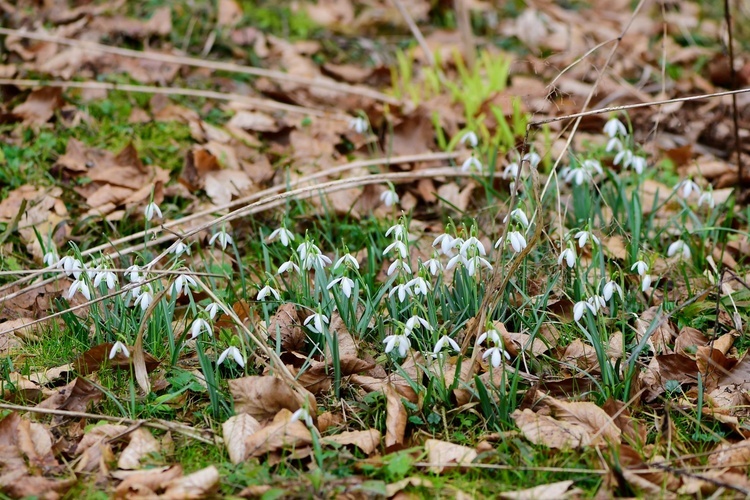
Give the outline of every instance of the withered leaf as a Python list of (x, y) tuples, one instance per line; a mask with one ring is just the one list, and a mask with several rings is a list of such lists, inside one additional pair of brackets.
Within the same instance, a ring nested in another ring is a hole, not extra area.
[(118, 467), (122, 469), (137, 469), (140, 465), (140, 461), (149, 454), (158, 452), (160, 448), (159, 442), (156, 440), (148, 429), (141, 427), (130, 433), (130, 441), (128, 445), (123, 451), (118, 460)]
[(199, 499), (209, 497), (218, 486), (220, 476), (217, 468), (213, 465), (185, 476), (177, 478), (166, 484), (166, 491), (159, 497), (162, 499), (176, 500), (185, 499)]
[(397, 391), (392, 384), (386, 384), (382, 389), (386, 397), (386, 431), (385, 442), (386, 448), (402, 444), (404, 440), (404, 436), (407, 422), (407, 414), (406, 409), (401, 399), (402, 396)]
[(242, 413), (231, 417), (222, 425), (223, 437), (231, 461), (235, 464), (239, 463), (245, 460), (247, 456), (247, 448), (246, 441), (248, 437), (262, 429), (261, 424), (252, 416), (246, 413)]
[(302, 445), (307, 445), (312, 443), (312, 435), (310, 431), (303, 422), (299, 420), (291, 421), (292, 413), (286, 409), (281, 409), (275, 417), (272, 422), (262, 429), (247, 437), (245, 442), (247, 457), (256, 457), (283, 448), (293, 449)]
[(451, 464), (463, 465), (472, 463), (478, 454), (474, 449), (464, 446), (436, 439), (429, 439), (425, 441), (425, 451), (427, 452), (429, 464), (434, 464), (429, 468), (434, 472), (439, 473), (443, 471)]
[[(301, 397), (296, 394), (294, 390), (279, 378), (272, 376), (250, 376), (241, 378), (229, 380), (230, 391), (234, 399), (235, 411), (239, 413), (247, 413), (260, 421), (266, 419), (271, 418), (278, 414), (281, 409), (287, 409), (293, 412), (301, 407)], [(315, 398), (309, 392), (307, 396), (308, 402), (311, 406), (310, 413), (313, 417), (316, 413)]]
[(375, 429), (360, 431), (346, 431), (336, 435), (323, 437), (322, 442), (327, 443), (333, 443), (343, 445), (355, 445), (368, 455), (372, 454), (376, 450), (380, 443), (381, 435), (379, 431)]
[(538, 414), (527, 408), (522, 411), (517, 409), (511, 416), (525, 437), (534, 444), (543, 445), (553, 449), (565, 449), (576, 448), (589, 445), (591, 438), (590, 434), (586, 428), (578, 424), (557, 420), (549, 416)]
[(299, 319), (296, 307), (293, 303), (284, 303), (279, 307), (274, 315), (270, 318), (267, 331), (271, 341), (275, 344), (278, 338), (280, 340), (282, 349), (289, 352), (296, 351), (302, 351), (305, 344), (306, 336), (300, 325)]
[[(113, 346), (113, 343), (103, 343), (91, 348), (76, 359), (73, 363), (74, 368), (84, 376), (97, 371), (103, 367), (109, 367), (120, 370), (125, 369), (129, 369), (133, 362), (132, 358), (126, 356), (120, 351), (110, 360), (109, 355)], [(159, 366), (159, 361), (148, 353), (144, 352), (147, 371), (151, 372)], [(134, 349), (133, 346), (128, 346), (128, 350), (132, 353)]]
[(570, 496), (569, 488), (575, 483), (571, 480), (563, 481), (542, 485), (522, 490), (503, 492), (499, 494), (500, 498), (508, 500), (555, 500), (567, 498)]

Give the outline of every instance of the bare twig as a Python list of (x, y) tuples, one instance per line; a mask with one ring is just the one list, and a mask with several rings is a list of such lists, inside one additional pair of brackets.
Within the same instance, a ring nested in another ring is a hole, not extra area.
[[(735, 145), (735, 149), (738, 167), (738, 187), (744, 187), (746, 183), (741, 153), (741, 146), (739, 134), (739, 119), (736, 94), (732, 94), (732, 109), (734, 133)], [(728, 55), (729, 59), (731, 87), (734, 91), (737, 85), (737, 78), (734, 57), (733, 41), (732, 18), (729, 0), (724, 0), (724, 11), (725, 21), (727, 25), (728, 43)]]
[(392, 0), (393, 3), (398, 10), (400, 14), (404, 19), (413, 35), (424, 53), (430, 66), (436, 67), (436, 61), (426, 41), (418, 27), (401, 0)]

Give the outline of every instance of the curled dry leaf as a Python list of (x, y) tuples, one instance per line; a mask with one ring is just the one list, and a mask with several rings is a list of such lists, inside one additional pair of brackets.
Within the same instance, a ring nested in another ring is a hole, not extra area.
[(238, 415), (231, 417), (222, 425), (223, 437), (231, 462), (237, 464), (245, 460), (247, 455), (246, 441), (248, 437), (257, 432), (263, 427), (253, 416), (243, 413)]
[(41, 125), (47, 122), (53, 117), (56, 110), (62, 107), (64, 103), (62, 95), (62, 89), (53, 87), (43, 87), (31, 92), (24, 103), (17, 106), (13, 109), (13, 113), (21, 117), (25, 124)]
[(180, 465), (135, 471), (127, 475), (115, 490), (114, 498), (118, 500), (124, 500), (136, 497), (141, 497), (156, 496), (157, 492), (163, 490), (166, 484), (182, 476), (183, 471)]
[(409, 382), (421, 384), (420, 370), (419, 365), (424, 365), (424, 359), (420, 352), (409, 356), (401, 366), (401, 371), (389, 374), (384, 378), (380, 378), (368, 376), (352, 375), (350, 378), (350, 382), (361, 387), (370, 392), (378, 392), (383, 391), (386, 386), (391, 385), (402, 396), (412, 403), (416, 403), (418, 399), (417, 395)]
[(108, 424), (96, 426), (86, 433), (76, 447), (76, 455), (80, 455), (74, 471), (83, 473), (98, 471), (105, 457), (108, 461), (113, 455), (111, 447), (108, 443), (108, 440), (125, 432), (128, 428), (124, 425)]
[(500, 498), (508, 500), (555, 500), (567, 498), (576, 493), (568, 490), (575, 482), (571, 480), (563, 481), (542, 485), (527, 489), (515, 491), (503, 492), (499, 494)]
[(375, 429), (360, 431), (347, 431), (336, 435), (324, 437), (321, 442), (328, 443), (333, 443), (341, 445), (355, 445), (368, 455), (372, 454), (376, 450), (380, 443), (381, 435), (379, 431)]
[[(82, 377), (78, 377), (73, 381), (57, 391), (56, 393), (40, 403), (37, 407), (41, 408), (56, 409), (80, 412), (85, 412), (89, 403), (94, 402), (98, 402), (103, 397), (101, 391), (93, 384)], [(56, 417), (52, 420), (61, 421), (62, 417)]]
[(696, 329), (691, 327), (683, 327), (677, 336), (674, 343), (674, 350), (676, 354), (681, 354), (689, 357), (694, 358), (698, 347), (706, 345), (708, 342), (708, 338), (703, 333)]
[(588, 446), (591, 440), (591, 436), (587, 429), (581, 425), (557, 420), (549, 416), (535, 413), (529, 409), (516, 410), (511, 416), (525, 437), (534, 444), (546, 446), (553, 449), (568, 449)]
[(401, 395), (392, 384), (386, 384), (382, 389), (386, 397), (386, 431), (385, 442), (386, 448), (402, 444), (404, 440), (404, 436), (407, 422), (407, 414), (406, 409), (401, 399)]
[(668, 354), (662, 355), (654, 356), (649, 363), (646, 370), (640, 374), (640, 381), (648, 388), (646, 395), (646, 401), (652, 401), (666, 390), (666, 383), (669, 381), (675, 381), (681, 384), (692, 383), (697, 382), (698, 366), (695, 360), (679, 354)]
[(723, 443), (719, 445), (709, 457), (709, 464), (718, 467), (735, 467), (744, 472), (750, 460), (750, 438), (737, 443)]
[[(312, 361), (307, 369), (296, 377), (299, 383), (309, 391), (314, 394), (326, 391), (331, 388), (334, 374), (333, 362), (324, 363), (317, 361)], [(342, 357), (339, 361), (341, 376), (347, 376), (373, 368), (375, 363), (357, 358), (349, 357)]]
[(554, 417), (559, 420), (569, 422), (575, 424), (584, 426), (590, 434), (593, 440), (591, 444), (599, 444), (602, 438), (606, 441), (612, 443), (619, 443), (621, 438), (621, 432), (606, 412), (594, 403), (586, 402), (571, 402), (558, 400), (548, 396), (543, 400), (551, 409)]
[(668, 320), (663, 320), (663, 314), (661, 314), (659, 306), (653, 306), (646, 310), (641, 315), (636, 321), (636, 338), (637, 342), (641, 342), (642, 338), (646, 335), (654, 321), (660, 322), (659, 326), (652, 332), (647, 341), (647, 344), (653, 353), (658, 354), (671, 354), (672, 352), (669, 346), (676, 335), (675, 329)]
[(148, 429), (141, 427), (130, 433), (130, 441), (128, 445), (121, 454), (118, 460), (118, 467), (122, 469), (137, 469), (140, 465), (140, 461), (149, 454), (158, 452), (160, 448), (159, 442), (156, 440)]
[[(330, 320), (329, 331), (331, 335), (337, 339), (338, 351), (339, 358), (358, 358), (358, 350), (353, 337), (344, 324), (343, 320), (338, 312), (334, 312), (331, 316)], [(332, 359), (332, 354), (330, 350), (330, 346), (326, 346), (326, 353), (327, 359)]]
[(218, 486), (220, 476), (217, 468), (213, 465), (207, 467), (186, 476), (180, 477), (169, 482), (166, 486), (166, 491), (158, 498), (166, 500), (199, 499), (209, 497)]
[[(302, 396), (298, 394), (282, 380), (273, 376), (249, 376), (229, 381), (229, 388), (234, 400), (235, 412), (240, 413), (247, 413), (260, 421), (276, 416), (281, 409), (287, 409), (293, 412), (300, 408), (302, 404)], [(305, 396), (308, 402), (310, 415), (316, 418), (317, 410), (314, 396), (308, 392)]]
[(246, 438), (245, 444), (247, 457), (255, 457), (284, 448), (293, 449), (303, 445), (308, 445), (312, 443), (312, 434), (303, 421), (298, 420), (291, 422), (292, 412), (286, 409), (281, 409), (275, 417), (272, 422), (265, 427)]
[(474, 449), (464, 446), (448, 442), (435, 439), (428, 439), (425, 443), (425, 450), (428, 456), (428, 461), (431, 465), (430, 470), (436, 473), (441, 473), (452, 464), (465, 465), (472, 463), (478, 454)]
[(271, 340), (274, 344), (279, 339), (283, 350), (290, 352), (297, 351), (301, 351), (304, 347), (306, 339), (306, 335), (300, 325), (298, 313), (294, 304), (290, 303), (286, 303), (281, 305), (270, 319), (267, 329), (268, 334)]

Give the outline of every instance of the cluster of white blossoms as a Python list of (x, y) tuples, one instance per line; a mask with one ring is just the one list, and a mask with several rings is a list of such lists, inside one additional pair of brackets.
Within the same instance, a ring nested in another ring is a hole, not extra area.
[(647, 162), (645, 158), (634, 153), (631, 147), (632, 141), (627, 128), (618, 118), (612, 116), (605, 124), (603, 131), (609, 138), (606, 148), (606, 152), (611, 153), (615, 153), (614, 165), (622, 165), (623, 169), (632, 168), (638, 175), (642, 174), (647, 164)]

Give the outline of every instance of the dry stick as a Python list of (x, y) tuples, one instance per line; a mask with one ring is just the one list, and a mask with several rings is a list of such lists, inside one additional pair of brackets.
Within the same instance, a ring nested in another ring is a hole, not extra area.
[[(738, 168), (738, 187), (744, 187), (745, 183), (744, 169), (741, 154), (741, 146), (739, 134), (739, 120), (737, 103), (736, 98), (736, 94), (732, 94), (732, 108), (735, 146)], [(735, 64), (734, 59), (733, 40), (732, 19), (729, 0), (724, 0), (724, 12), (728, 35), (728, 50), (730, 70), (731, 86), (735, 87), (737, 83)]]
[[(81, 253), (82, 256), (88, 256), (133, 240), (141, 240), (145, 237), (150, 236), (172, 227), (179, 226), (196, 219), (221, 211), (246, 204), (272, 194), (280, 192), (289, 187), (296, 186), (323, 177), (350, 170), (378, 165), (386, 166), (395, 164), (452, 159), (458, 157), (459, 153), (452, 152), (448, 153), (428, 153), (399, 156), (391, 158), (379, 158), (367, 160), (361, 160), (324, 170), (301, 178), (287, 185), (278, 185), (238, 199), (226, 204), (199, 211), (183, 218), (171, 221), (145, 231), (138, 232), (107, 243), (89, 249)], [(0, 293), (13, 287), (30, 281), (35, 277), (54, 268), (48, 267), (14, 282), (0, 286)], [(34, 287), (40, 287), (57, 279), (53, 278), (38, 283), (21, 291), (6, 297), (0, 297), (0, 304), (9, 299), (17, 296)]]
[(462, 463), (452, 462), (448, 463), (432, 462), (418, 462), (413, 464), (415, 467), (433, 467), (456, 468), (499, 470), (516, 470), (525, 471), (548, 472), (573, 473), (604, 475), (610, 471), (603, 469), (568, 468), (558, 467), (532, 466), (514, 465), (489, 464), (477, 463)]
[(464, 49), (464, 55), (467, 61), (467, 65), (470, 69), (474, 68), (476, 60), (475, 47), (468, 4), (467, 0), (454, 0), (454, 9), (456, 13), (456, 19), (462, 42)]
[[(7, 276), (33, 274), (37, 275), (41, 272), (38, 268), (32, 270), (0, 271), (0, 276)], [(164, 275), (171, 275), (182, 274), (182, 272), (178, 270), (164, 269), (154, 269), (150, 273)], [(221, 278), (226, 275), (207, 272), (191, 272), (191, 274), (207, 277)], [(103, 268), (100, 270), (122, 274), (132, 272), (129, 269), (115, 268)], [(50, 269), (45, 268), (42, 272), (49, 273), (56, 273), (61, 274), (67, 272), (63, 269), (52, 268)], [(87, 270), (85, 268), (82, 272)]]
[(0, 35), (5, 35), (66, 45), (84, 50), (100, 52), (133, 58), (149, 60), (166, 63), (225, 71), (235, 73), (266, 77), (271, 79), (296, 83), (314, 87), (367, 97), (394, 105), (399, 105), (400, 101), (393, 97), (371, 89), (328, 80), (309, 78), (273, 70), (244, 66), (233, 63), (205, 60), (205, 59), (146, 51), (141, 51), (116, 47), (88, 41), (84, 41), (40, 33), (33, 33), (22, 30), (0, 28)]
[(349, 116), (342, 113), (330, 113), (324, 110), (280, 103), (269, 99), (255, 98), (240, 94), (176, 87), (162, 87), (87, 81), (80, 82), (57, 80), (32, 80), (24, 79), (20, 80), (4, 78), (0, 80), (0, 85), (12, 85), (20, 87), (45, 87), (95, 89), (168, 95), (178, 95), (228, 101), (234, 101), (258, 108), (262, 108), (275, 111), (282, 111), (314, 116), (320, 118), (330, 118), (345, 121), (351, 120)]
[(424, 52), (428, 62), (432, 67), (436, 67), (436, 61), (427, 43), (415, 22), (405, 7), (401, 0), (391, 0), (407, 24), (411, 32)]
[[(135, 420), (127, 418), (81, 412), (33, 407), (27, 407), (19, 405), (0, 403), (0, 409), (13, 411), (55, 415), (73, 418), (83, 418), (123, 423), (130, 425), (139, 424), (143, 426), (166, 431), (173, 431), (204, 443), (213, 445), (217, 442), (197, 434), (199, 431), (186, 425), (160, 419), (150, 420)], [(215, 440), (221, 442), (221, 437), (215, 436)], [(209, 429), (205, 432), (211, 432)]]

